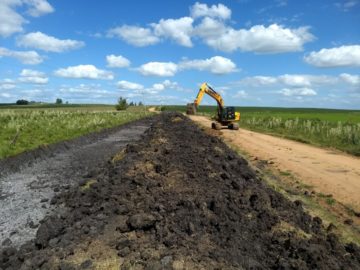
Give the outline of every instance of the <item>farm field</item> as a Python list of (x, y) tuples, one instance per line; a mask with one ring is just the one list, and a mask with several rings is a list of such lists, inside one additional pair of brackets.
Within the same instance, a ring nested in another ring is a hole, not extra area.
[(114, 106), (104, 105), (31, 105), (27, 106), (0, 106), (0, 125), (1, 129), (0, 136), (0, 159), (18, 154), (22, 152), (36, 148), (40, 146), (74, 138), (88, 133), (98, 131), (106, 128), (110, 128), (151, 115), (152, 113), (147, 111), (146, 107), (132, 107), (124, 111), (116, 111)]
[[(334, 148), (358, 156), (360, 155), (360, 111), (356, 110), (315, 109), (299, 108), (241, 107), (237, 107), (237, 111), (241, 113), (240, 127), (255, 131), (263, 132), (319, 146)], [(211, 116), (215, 114), (216, 106), (200, 106), (198, 112), (201, 115)], [(173, 110), (185, 112), (186, 106), (165, 106), (162, 110)]]

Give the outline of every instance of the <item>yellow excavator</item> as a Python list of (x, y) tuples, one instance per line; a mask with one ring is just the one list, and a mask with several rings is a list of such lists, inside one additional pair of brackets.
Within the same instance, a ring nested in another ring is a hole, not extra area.
[(215, 118), (216, 122), (212, 122), (212, 128), (218, 130), (225, 126), (230, 129), (237, 130), (239, 129), (239, 125), (235, 122), (240, 120), (240, 113), (235, 111), (235, 107), (224, 107), (224, 101), (219, 93), (218, 93), (210, 86), (206, 83), (203, 83), (200, 88), (194, 103), (188, 103), (186, 113), (189, 115), (193, 115), (197, 113), (197, 109), (203, 98), (204, 94), (208, 94), (211, 97), (216, 100), (217, 104), (217, 114)]

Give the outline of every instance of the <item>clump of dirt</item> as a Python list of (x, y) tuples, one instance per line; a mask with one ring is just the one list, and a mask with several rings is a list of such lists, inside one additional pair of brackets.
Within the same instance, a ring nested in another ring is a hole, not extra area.
[(312, 217), (305, 213), (299, 201), (292, 202), (270, 188), (251, 170), (246, 162), (220, 140), (203, 132), (184, 116), (174, 113), (165, 113), (158, 116), (157, 120), (138, 144), (129, 144), (120, 159), (112, 159), (93, 179), (85, 179), (80, 186), (57, 196), (54, 202), (62, 210), (56, 215), (47, 217), (38, 228), (36, 240), (16, 250), (9, 247), (2, 250), (0, 256), (0, 268), (5, 269), (283, 269), (360, 269), (360, 248), (353, 244), (342, 245), (335, 235), (324, 229), (320, 218)]

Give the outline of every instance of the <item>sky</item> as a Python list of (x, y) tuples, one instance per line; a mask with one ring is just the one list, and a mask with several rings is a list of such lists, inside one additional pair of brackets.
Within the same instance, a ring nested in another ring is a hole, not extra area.
[[(146, 104), (185, 104), (194, 100), (201, 83), (206, 82), (222, 95), (226, 105), (360, 109), (360, 0), (274, 0), (180, 1), (142, 1), (138, 0), (126, 1), (107, 0), (101, 1), (78, 0), (74, 1), (54, 0), (0, 0), (0, 103), (12, 103), (19, 99), (32, 101), (55, 102), (56, 98), (73, 103), (93, 103), (114, 104), (120, 96), (135, 102), (141, 101)], [(217, 105), (210, 97), (205, 97), (202, 104)]]

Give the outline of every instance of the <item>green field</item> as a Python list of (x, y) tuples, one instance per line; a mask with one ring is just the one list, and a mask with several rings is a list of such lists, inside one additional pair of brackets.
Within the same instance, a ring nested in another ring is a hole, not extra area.
[[(303, 108), (277, 108), (255, 107), (237, 107), (237, 111), (241, 113), (240, 127), (256, 131), (277, 135), (307, 143), (338, 149), (360, 157), (360, 110), (354, 110), (313, 109)], [(200, 106), (197, 113), (209, 116), (214, 116), (216, 112), (216, 106)], [(164, 110), (175, 110), (185, 112), (186, 106), (165, 106)]]
[(104, 105), (48, 105), (8, 106), (0, 105), (0, 159), (10, 156), (45, 145), (77, 137), (92, 132), (107, 128), (113, 127), (151, 115), (151, 113), (147, 111), (146, 107), (131, 107), (124, 111), (116, 111), (114, 106)]

